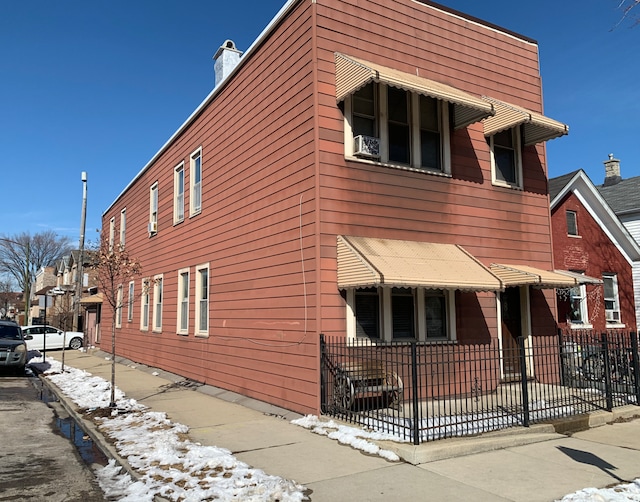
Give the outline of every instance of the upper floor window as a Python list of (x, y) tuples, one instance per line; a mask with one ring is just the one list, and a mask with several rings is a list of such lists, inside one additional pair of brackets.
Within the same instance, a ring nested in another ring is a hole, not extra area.
[(448, 104), (440, 100), (394, 87), (380, 84), (369, 83), (357, 91), (349, 98), (345, 99), (345, 115), (350, 119), (351, 127), (346, 139), (346, 154), (362, 158), (374, 159), (386, 163), (437, 172), (450, 173), (449, 130)]
[(110, 220), (109, 225), (109, 251), (113, 251), (114, 244), (115, 240), (115, 219), (113, 216)]
[(190, 215), (198, 214), (201, 210), (202, 200), (202, 149), (200, 148), (192, 153), (190, 159)]
[(158, 183), (156, 182), (150, 187), (149, 216), (149, 221), (148, 230), (150, 235), (156, 235), (158, 228)]
[(567, 210), (566, 213), (567, 230), (567, 234), (571, 236), (578, 236), (577, 221), (577, 215), (575, 211)]
[(490, 148), (491, 152), (492, 174), (492, 180), (494, 184), (507, 186), (515, 188), (522, 188), (522, 162), (520, 140), (520, 130), (517, 126), (497, 133), (489, 137)]
[(619, 297), (618, 290), (618, 283), (616, 274), (603, 274), (604, 290), (605, 315), (606, 323), (609, 324), (617, 324), (621, 322)]
[(197, 311), (196, 320), (197, 324), (196, 329), (196, 335), (204, 336), (208, 336), (209, 320), (209, 267), (207, 263), (196, 268), (196, 313)]
[(180, 163), (174, 170), (174, 223), (178, 223), (184, 220), (184, 163)]
[(124, 248), (125, 244), (126, 230), (126, 208), (125, 208), (121, 210), (120, 219), (120, 244), (121, 248)]

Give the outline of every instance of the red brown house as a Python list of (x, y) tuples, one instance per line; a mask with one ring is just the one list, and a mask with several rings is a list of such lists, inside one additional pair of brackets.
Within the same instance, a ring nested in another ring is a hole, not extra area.
[(578, 170), (550, 180), (549, 185), (550, 193), (555, 267), (573, 272), (579, 280), (578, 286), (558, 291), (558, 326), (573, 330), (592, 329), (598, 333), (614, 329), (636, 332), (636, 324), (633, 277), (633, 264), (640, 262), (640, 248), (583, 170)]
[[(124, 305), (116, 327), (120, 355), (304, 413), (320, 410), (319, 334), (376, 340), (445, 340), (456, 344), (500, 338), (506, 346), (520, 333), (528, 338), (555, 332), (555, 288), (576, 284), (574, 279), (554, 273), (544, 141), (567, 134), (567, 126), (544, 116), (537, 44), (533, 40), (428, 1), (289, 0), (252, 46), (242, 53), (228, 40), (216, 54), (216, 87), (126, 187), (104, 214), (105, 239), (122, 244), (143, 265), (144, 277), (123, 285)], [(109, 343), (110, 315), (103, 316), (102, 341)]]

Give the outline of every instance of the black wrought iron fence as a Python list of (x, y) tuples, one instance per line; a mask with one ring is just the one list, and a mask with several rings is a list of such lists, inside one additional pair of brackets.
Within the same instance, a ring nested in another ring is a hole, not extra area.
[(418, 342), (385, 342), (362, 339), (351, 340), (321, 336), (322, 412), (388, 434), (401, 441), (421, 442), (456, 436), (464, 436), (586, 413), (630, 403), (639, 404), (637, 334), (606, 333), (599, 335), (574, 332), (569, 335), (558, 332), (552, 335), (518, 339), (513, 345), (502, 345), (495, 339), (484, 343)]

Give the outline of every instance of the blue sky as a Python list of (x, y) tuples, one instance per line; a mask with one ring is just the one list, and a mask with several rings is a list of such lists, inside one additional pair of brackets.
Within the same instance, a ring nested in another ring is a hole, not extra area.
[[(0, 0), (0, 165), (2, 196), (0, 235), (11, 235), (25, 231), (33, 233), (51, 229), (78, 242), (82, 200), (81, 171), (88, 172), (87, 241), (96, 241), (103, 211), (211, 91), (214, 78), (212, 56), (225, 39), (233, 39), (240, 50), (246, 50), (284, 4), (285, 0), (237, 1), (198, 0)], [(617, 0), (515, 2), (511, 0), (442, 0), (445, 5), (538, 40), (546, 115), (570, 125), (570, 135), (546, 143), (551, 178), (582, 167), (596, 184), (603, 183), (603, 162), (611, 152), (621, 160), (623, 178), (640, 175), (640, 144), (637, 127), (640, 114), (640, 69), (638, 51), (640, 28), (627, 21), (611, 31), (622, 15)]]

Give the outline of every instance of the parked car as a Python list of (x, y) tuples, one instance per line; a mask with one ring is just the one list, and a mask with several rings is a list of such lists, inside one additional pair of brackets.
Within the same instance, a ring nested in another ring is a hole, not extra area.
[(12, 368), (16, 374), (23, 374), (25, 369), (27, 354), (27, 347), (24, 336), (19, 326), (15, 323), (11, 321), (0, 321), (0, 368)]
[[(52, 326), (35, 325), (31, 326), (22, 326), (23, 335), (32, 337), (27, 342), (28, 350), (59, 349), (64, 348), (78, 349), (83, 346), (84, 334), (80, 332), (69, 331), (65, 332)], [(45, 334), (46, 336), (46, 347), (45, 344)]]

